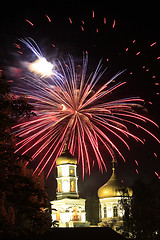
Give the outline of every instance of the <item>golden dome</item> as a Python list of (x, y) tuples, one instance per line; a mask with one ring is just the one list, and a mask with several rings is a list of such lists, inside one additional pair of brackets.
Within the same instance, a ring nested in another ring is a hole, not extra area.
[(58, 157), (56, 161), (56, 165), (71, 164), (72, 164), (76, 165), (77, 163), (77, 159), (66, 149), (65, 149), (61, 156)]
[(111, 177), (107, 183), (106, 183), (98, 189), (98, 196), (99, 198), (103, 198), (116, 197), (121, 196), (123, 195), (122, 191), (125, 191), (123, 192), (128, 194), (126, 195), (132, 196), (133, 193), (131, 188), (128, 187), (118, 179), (115, 173), (114, 169), (113, 167), (113, 172)]

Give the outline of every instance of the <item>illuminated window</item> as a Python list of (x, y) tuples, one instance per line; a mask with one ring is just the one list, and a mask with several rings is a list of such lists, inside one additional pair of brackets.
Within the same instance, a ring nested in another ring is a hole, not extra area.
[(62, 176), (69, 176), (69, 166), (67, 165), (63, 165), (62, 168)]
[(60, 219), (60, 212), (58, 210), (56, 213), (56, 220), (59, 221)]
[(70, 166), (70, 176), (74, 176), (75, 174), (75, 168), (72, 166)]
[(58, 167), (58, 176), (61, 176), (62, 174), (61, 167)]
[(106, 206), (104, 206), (104, 218), (108, 217), (107, 216)]
[(61, 184), (62, 183), (58, 182), (58, 192), (62, 193), (61, 192)]
[(99, 211), (100, 216), (99, 216), (101, 220), (102, 216), (102, 212), (101, 203), (99, 207), (100, 207), (100, 213)]
[(78, 220), (77, 208), (74, 208), (73, 211), (73, 220), (76, 221)]
[(117, 206), (114, 206), (113, 209), (113, 217), (118, 217), (118, 211)]
[(69, 192), (70, 190), (70, 185), (68, 181), (64, 181), (62, 185), (62, 188), (63, 192)]
[(71, 181), (71, 192), (75, 192), (75, 186), (74, 181)]

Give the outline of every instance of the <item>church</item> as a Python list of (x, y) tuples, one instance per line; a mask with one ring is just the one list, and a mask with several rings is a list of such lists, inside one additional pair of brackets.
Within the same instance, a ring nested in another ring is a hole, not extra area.
[(78, 182), (77, 171), (77, 160), (71, 155), (69, 151), (65, 148), (61, 156), (57, 158), (56, 162), (57, 168), (57, 188), (56, 195), (57, 199), (53, 201), (51, 201), (51, 211), (52, 221), (54, 222), (58, 222), (58, 226), (61, 227), (89, 227), (90, 223), (86, 221), (85, 202), (86, 200), (79, 197), (78, 190), (78, 185), (77, 180)]
[[(57, 223), (59, 227), (89, 227), (90, 223), (86, 220), (86, 216), (85, 199), (79, 197), (78, 187), (77, 164), (77, 159), (65, 148), (61, 156), (58, 157), (56, 161), (57, 169), (57, 181), (56, 200), (51, 201), (51, 211), (52, 221)], [(120, 227), (123, 223), (124, 209), (121, 207), (120, 202), (123, 197), (127, 197), (129, 202), (133, 194), (132, 189), (127, 186), (121, 181), (117, 177), (115, 169), (115, 163), (113, 159), (112, 175), (108, 181), (102, 186), (98, 189), (99, 205), (99, 227), (108, 226), (119, 232)]]
[(121, 226), (123, 223), (123, 217), (125, 213), (124, 209), (120, 203), (122, 199), (124, 197), (129, 205), (132, 197), (133, 193), (132, 189), (124, 184), (117, 176), (115, 169), (115, 164), (116, 163), (112, 162), (112, 174), (109, 180), (102, 186), (98, 189), (99, 205), (99, 219), (100, 221), (99, 226), (106, 226), (110, 227), (116, 231), (120, 233)]

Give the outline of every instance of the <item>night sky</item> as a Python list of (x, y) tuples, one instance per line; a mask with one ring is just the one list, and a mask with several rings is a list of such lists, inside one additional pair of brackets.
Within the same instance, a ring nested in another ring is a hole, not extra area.
[[(108, 79), (119, 71), (126, 70), (120, 77), (122, 80), (127, 81), (127, 85), (116, 95), (120, 97), (137, 96), (142, 97), (145, 101), (145, 109), (143, 114), (149, 117), (158, 124), (160, 124), (160, 57), (160, 32), (159, 5), (150, 2), (140, 5), (128, 1), (128, 5), (112, 3), (112, 5), (103, 1), (97, 1), (97, 3), (86, 4), (85, 1), (55, 1), (38, 1), (35, 3), (30, 2), (8, 3), (4, 7), (1, 14), (0, 39), (0, 61), (1, 67), (6, 69), (11, 66), (17, 67), (18, 63), (21, 59), (28, 61), (32, 58), (30, 52), (25, 49), (18, 39), (28, 37), (33, 38), (37, 43), (46, 57), (50, 60), (56, 58), (64, 58), (71, 54), (74, 58), (77, 64), (81, 63), (83, 52), (88, 52), (89, 58), (88, 71), (93, 72), (100, 59), (102, 59), (103, 66), (108, 68), (99, 84), (103, 83)], [(155, 176), (155, 171), (160, 175), (160, 148), (156, 142), (146, 135), (144, 135), (146, 141), (144, 146), (130, 142), (131, 152), (124, 152), (127, 160), (125, 164), (117, 158), (118, 163), (117, 170), (120, 179), (131, 185), (138, 176), (144, 181), (148, 181), (150, 177)], [(92, 168), (91, 172), (91, 176), (86, 175), (84, 182), (81, 177), (81, 169), (78, 170), (80, 190), (80, 194), (83, 198), (87, 194), (95, 195), (98, 188), (108, 180), (111, 174), (111, 162), (108, 160), (108, 172), (103, 174), (99, 173), (97, 168)], [(54, 169), (46, 183), (50, 198), (54, 198), (56, 185), (55, 178), (56, 174)], [(149, 129), (160, 138), (159, 130), (150, 125)], [(20, 44), (21, 49), (17, 48), (16, 44)], [(138, 163), (138, 167), (135, 161), (135, 159)]]

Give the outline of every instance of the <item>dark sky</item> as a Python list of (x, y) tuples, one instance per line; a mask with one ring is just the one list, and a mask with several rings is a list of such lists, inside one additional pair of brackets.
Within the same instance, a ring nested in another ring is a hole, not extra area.
[[(159, 94), (160, 64), (160, 47), (160, 30), (159, 5), (152, 2), (146, 2), (140, 5), (136, 2), (130, 1), (126, 4), (114, 1), (112, 4), (107, 1), (99, 1), (88, 4), (84, 1), (33, 1), (19, 2), (7, 2), (1, 10), (0, 33), (0, 62), (2, 66), (17, 66), (19, 59), (25, 59), (29, 60), (30, 55), (18, 40), (20, 38), (30, 37), (34, 39), (40, 47), (44, 54), (49, 59), (66, 57), (68, 54), (72, 54), (76, 60), (78, 64), (82, 57), (82, 53), (87, 51), (89, 55), (89, 71), (93, 71), (102, 57), (104, 67), (109, 67), (100, 83), (104, 82), (106, 78), (114, 75), (117, 71), (126, 70), (122, 77), (127, 83), (127, 87), (121, 91), (121, 95), (130, 96), (139, 96), (145, 99), (146, 103), (145, 106), (148, 110), (147, 115), (159, 124), (160, 122), (160, 98)], [(131, 185), (137, 176), (147, 180), (156, 170), (160, 175), (160, 163), (159, 165), (160, 153), (159, 146), (149, 138), (144, 147), (134, 144), (131, 151), (125, 153), (126, 158), (128, 159), (126, 165), (120, 160), (117, 167), (119, 177)], [(87, 193), (92, 194), (96, 192), (98, 187), (102, 185), (109, 177), (111, 173), (111, 166), (108, 160), (108, 173), (100, 174), (96, 168), (92, 170), (90, 178), (87, 174), (84, 182), (80, 179), (80, 192), (83, 196)], [(55, 169), (47, 181), (47, 188), (52, 197), (54, 196), (55, 186)], [(159, 136), (159, 130), (153, 128), (152, 131)], [(21, 44), (21, 50), (17, 49), (16, 44)], [(23, 50), (23, 56), (17, 52)], [(139, 164), (138, 168), (135, 164), (136, 159)], [(140, 174), (135, 173), (137, 168)], [(51, 19), (50, 23), (47, 17), (47, 15)], [(33, 26), (27, 22), (30, 21)], [(156, 152), (157, 159), (154, 154)]]

